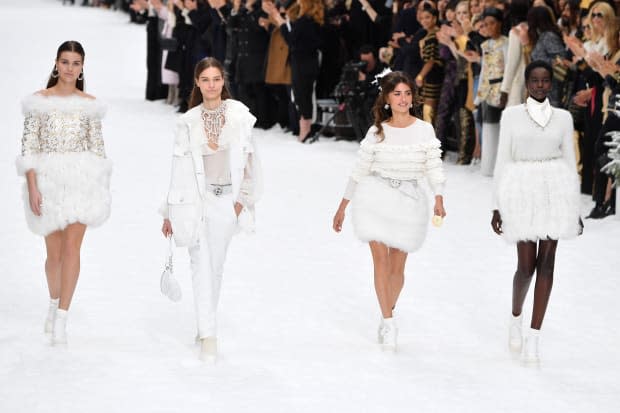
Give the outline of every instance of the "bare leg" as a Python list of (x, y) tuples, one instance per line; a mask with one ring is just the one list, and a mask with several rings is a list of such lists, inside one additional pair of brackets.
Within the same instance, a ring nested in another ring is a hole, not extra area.
[(553, 284), (553, 276), (556, 251), (558, 240), (541, 240), (539, 243), (539, 248), (537, 262), (537, 273), (534, 294), (534, 301), (531, 325), (532, 329), (540, 330), (546, 311)]
[(310, 119), (306, 119), (302, 117), (300, 117), (299, 124), (299, 133), (298, 140), (301, 142), (308, 136), (311, 130), (312, 120)]
[(62, 231), (56, 231), (46, 236), (45, 240), (47, 255), (45, 265), (45, 269), (48, 287), (50, 298), (55, 299), (59, 299), (61, 288), (61, 260), (62, 238)]
[(517, 243), (518, 262), (516, 271), (513, 280), (512, 314), (515, 316), (519, 316), (521, 314), (523, 306), (536, 266), (536, 242), (522, 241)]
[(390, 283), (391, 301), (390, 301), (392, 310), (395, 307), (404, 284), (404, 268), (408, 255), (406, 252), (393, 248), (389, 248), (389, 271)]
[(77, 284), (80, 268), (80, 251), (82, 242), (86, 228), (84, 224), (79, 223), (69, 224), (62, 234), (62, 261), (60, 298), (59, 309), (68, 310)]
[(388, 247), (381, 243), (374, 241), (369, 242), (373, 259), (374, 269), (374, 280), (375, 288), (381, 311), (383, 318), (391, 318), (393, 301), (391, 290), (389, 269), (389, 262)]

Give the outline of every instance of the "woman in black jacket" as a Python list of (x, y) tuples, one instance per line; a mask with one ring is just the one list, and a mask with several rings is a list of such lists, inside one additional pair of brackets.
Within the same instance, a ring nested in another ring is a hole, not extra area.
[(274, 4), (270, 1), (264, 1), (263, 9), (280, 25), (281, 32), (289, 47), (289, 55), (292, 73), (292, 84), (295, 103), (300, 113), (299, 128), (299, 142), (309, 142), (313, 112), (312, 93), (319, 71), (319, 65), (318, 52), (321, 41), (321, 27), (324, 21), (324, 7), (321, 0), (298, 0), (299, 6), (299, 12), (297, 16), (287, 16), (286, 20), (280, 15)]

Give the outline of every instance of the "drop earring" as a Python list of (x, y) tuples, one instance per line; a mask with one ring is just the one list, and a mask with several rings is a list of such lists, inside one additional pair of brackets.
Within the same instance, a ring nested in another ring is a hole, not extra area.
[(84, 79), (84, 72), (82, 71), (78, 77), (77, 79), (81, 81)]
[(390, 105), (386, 103), (384, 106), (384, 108), (386, 111), (390, 109)]
[(52, 77), (54, 78), (58, 78), (59, 76), (59, 74), (56, 66), (54, 66), (54, 68), (51, 74)]

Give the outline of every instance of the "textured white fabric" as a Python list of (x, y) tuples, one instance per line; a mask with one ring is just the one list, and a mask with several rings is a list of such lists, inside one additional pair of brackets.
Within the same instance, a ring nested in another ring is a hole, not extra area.
[(501, 86), (501, 91), (508, 94), (507, 107), (523, 103), (525, 92), (525, 81), (524, 76), (525, 64), (525, 60), (522, 47), (521, 42), (514, 28), (510, 30), (508, 37), (508, 44), (504, 74)]
[(482, 132), (481, 153), (480, 170), (482, 175), (487, 176), (492, 176), (495, 168), (499, 136), (498, 138), (500, 128), (498, 123), (483, 123)]
[(552, 109), (548, 99), (546, 99), (542, 102), (539, 102), (532, 98), (528, 97), (525, 104), (526, 109), (530, 116), (538, 125), (542, 127), (546, 127), (552, 115)]
[(387, 178), (402, 180), (421, 180), (426, 178), (433, 192), (438, 196), (442, 193), (446, 179), (443, 170), (441, 158), (440, 142), (436, 138), (432, 125), (417, 118), (413, 124), (405, 128), (396, 128), (383, 123), (383, 129), (385, 138), (379, 143), (374, 126), (370, 128), (358, 151), (358, 160), (352, 172), (344, 195), (344, 199), (353, 199), (357, 183), (366, 176), (374, 174)]
[(397, 188), (392, 188), (386, 181), (374, 176), (366, 176), (358, 183), (352, 203), (352, 220), (356, 236), (363, 242), (376, 241), (381, 242), (389, 247), (395, 248), (407, 252), (414, 252), (420, 248), (425, 238), (429, 222), (431, 218), (428, 205), (428, 199), (424, 190), (416, 185), (413, 192), (415, 196), (409, 196)]
[(544, 130), (528, 117), (523, 104), (505, 109), (500, 126), (500, 139), (495, 172), (493, 209), (500, 210), (504, 238), (508, 241), (572, 238), (579, 233), (579, 190), (573, 142), (572, 116), (565, 110), (552, 108), (552, 115), (548, 125)]
[(237, 218), (234, 211), (232, 195), (216, 196), (207, 193), (207, 206), (205, 210), (205, 217), (200, 229), (199, 243), (189, 248), (191, 264), (193, 289), (197, 319), (198, 334), (200, 338), (216, 336), (216, 315), (223, 275), (224, 264), (229, 244), (237, 226)]

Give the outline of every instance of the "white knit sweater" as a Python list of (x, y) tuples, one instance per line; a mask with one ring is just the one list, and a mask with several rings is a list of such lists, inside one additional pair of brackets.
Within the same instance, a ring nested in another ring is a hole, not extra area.
[(534, 119), (540, 117), (538, 106), (530, 105), (530, 115), (526, 110), (526, 103), (504, 109), (500, 124), (500, 137), (494, 175), (494, 186), (493, 209), (498, 209), (497, 200), (498, 187), (501, 182), (502, 174), (508, 164), (516, 162), (542, 162), (555, 159), (564, 159), (571, 170), (576, 170), (576, 165), (573, 138), (573, 121), (569, 111), (552, 107), (548, 123), (543, 129)]
[(373, 174), (386, 178), (402, 180), (420, 180), (426, 177), (435, 195), (441, 195), (446, 181), (442, 165), (440, 143), (436, 138), (432, 125), (418, 118), (412, 125), (404, 128), (393, 127), (383, 123), (384, 140), (380, 141), (376, 134), (377, 128), (372, 126), (367, 133), (366, 137), (362, 140), (358, 154), (358, 160), (352, 172), (343, 197), (349, 200), (353, 197), (357, 183), (364, 177)]

